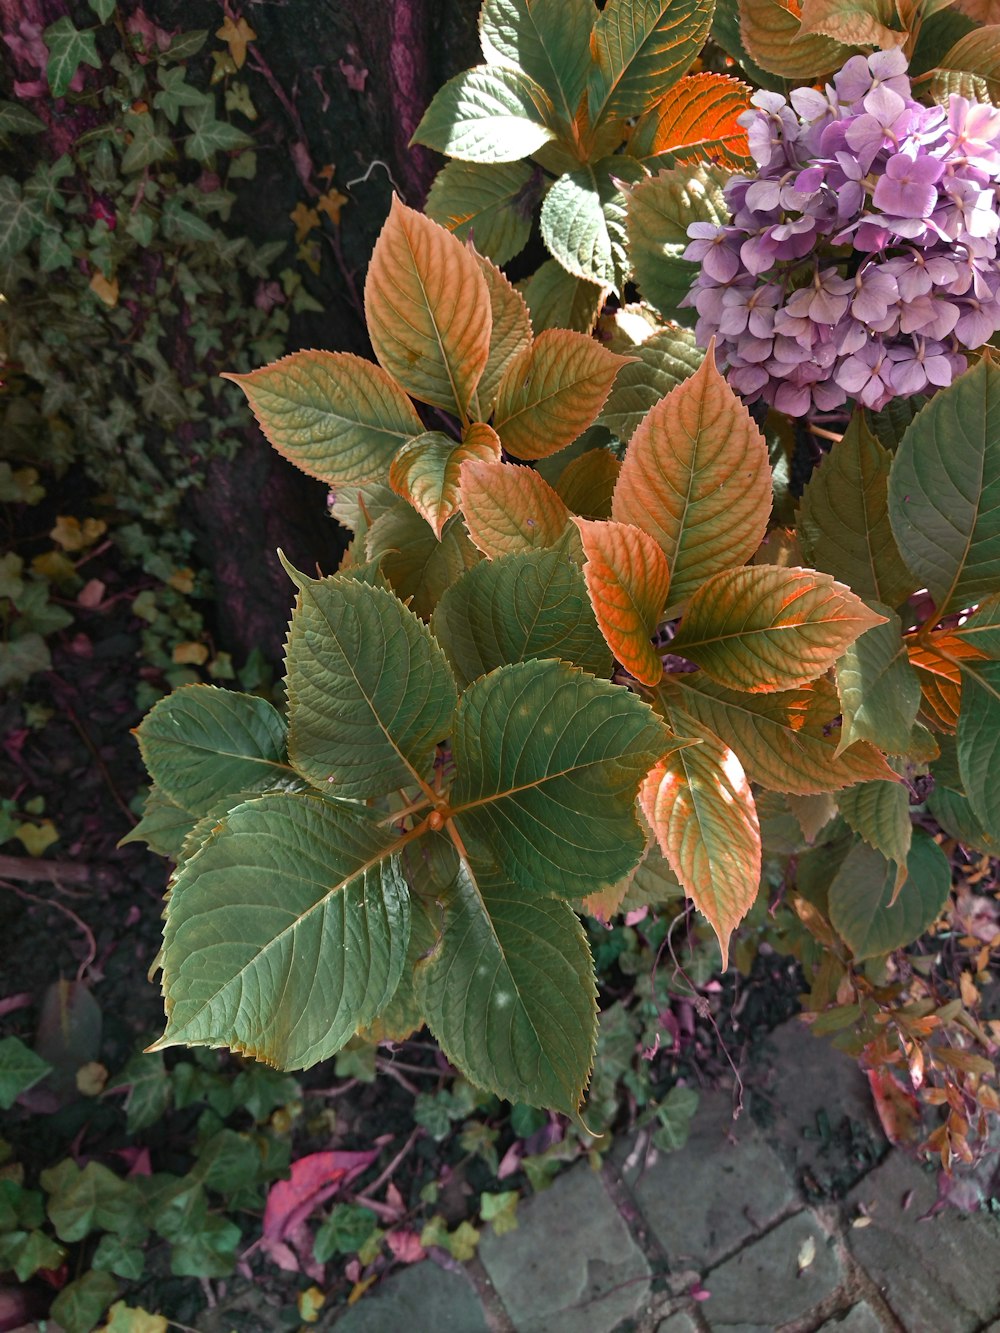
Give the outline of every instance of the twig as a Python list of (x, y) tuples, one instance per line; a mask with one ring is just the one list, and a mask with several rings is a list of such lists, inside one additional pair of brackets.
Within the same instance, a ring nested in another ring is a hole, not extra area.
[(0, 879), (0, 888), (6, 888), (24, 900), (45, 906), (54, 908), (69, 917), (83, 934), (87, 943), (87, 954), (77, 969), (76, 982), (82, 981), (84, 975), (93, 963), (97, 954), (96, 940), (90, 927), (71, 909), (64, 904), (54, 899), (45, 899), (32, 894), (12, 883)]
[(422, 1127), (418, 1126), (411, 1133), (404, 1145), (383, 1171), (372, 1184), (366, 1187), (366, 1194), (372, 1195), (388, 1180), (392, 1177), (396, 1169), (408, 1154), (416, 1142), (425, 1132)]
[(377, 1057), (375, 1063), (376, 1069), (392, 1078), (403, 1086), (405, 1090), (415, 1097), (421, 1090), (401, 1073), (394, 1069), (390, 1063)]
[(4, 855), (0, 855), (0, 878), (29, 882), (46, 882), (85, 885), (90, 883), (90, 868), (83, 864)]

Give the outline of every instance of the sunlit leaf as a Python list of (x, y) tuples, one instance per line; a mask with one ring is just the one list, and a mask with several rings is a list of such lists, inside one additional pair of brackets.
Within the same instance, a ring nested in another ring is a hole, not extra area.
[(577, 277), (622, 293), (629, 271), (626, 226), (626, 201), (616, 181), (635, 182), (644, 176), (642, 169), (633, 159), (619, 155), (582, 166), (562, 175), (550, 188), (542, 206), (540, 219), (542, 235), (548, 249), (567, 271)]
[[(977, 29), (961, 37), (937, 62), (942, 70), (956, 71), (969, 76), (975, 76), (985, 83), (989, 97), (995, 104), (1000, 96), (1000, 25), (994, 23)], [(948, 90), (958, 92), (958, 88), (952, 88)], [(964, 95), (969, 96), (972, 88)], [(998, 17), (993, 13), (989, 17)]]
[(746, 131), (738, 122), (739, 116), (750, 108), (751, 88), (737, 80), (724, 75), (706, 72), (683, 77), (668, 93), (640, 116), (629, 138), (628, 153), (643, 160), (670, 157), (658, 165), (693, 164), (709, 161), (734, 169), (745, 167), (749, 156)]
[(461, 504), (471, 538), (483, 553), (491, 559), (515, 552), (554, 546), (560, 540), (569, 519), (569, 511), (554, 490), (533, 469), (506, 464), (480, 463), (472, 461), (463, 465), (460, 475)]
[(243, 390), (268, 441), (285, 457), (307, 473), (335, 487), (382, 477), (397, 449), (425, 430), (409, 399), (382, 368), (352, 354), (310, 350), (292, 354), (248, 374), (223, 374)]
[(930, 635), (925, 641), (914, 635), (907, 636), (906, 645), (910, 661), (916, 672), (922, 694), (920, 716), (926, 725), (936, 731), (954, 734), (959, 716), (962, 692), (961, 662), (966, 659), (976, 659), (984, 656), (975, 644), (948, 630)]
[(599, 677), (610, 676), (612, 661), (592, 613), (582, 575), (560, 552), (539, 550), (511, 554), (473, 567), (446, 592), (433, 616), (432, 627), (462, 686), (500, 666), (532, 659), (554, 658), (579, 667)]
[(504, 876), (542, 891), (579, 899), (628, 873), (642, 854), (644, 838), (633, 811), (638, 785), (649, 768), (671, 746), (664, 727), (648, 707), (630, 692), (551, 659), (502, 667), (472, 684), (461, 697), (452, 736), (457, 775), (451, 796), (456, 824), (474, 865), (497, 863)]
[(707, 355), (699, 369), (652, 408), (634, 432), (614, 493), (612, 516), (618, 521), (637, 525), (655, 537), (665, 552), (671, 580), (671, 599), (675, 605), (684, 601), (711, 576), (747, 561), (763, 539), (772, 504), (771, 473), (764, 438), (715, 365), (714, 355)]
[(168, 1025), (156, 1048), (178, 1044), (226, 1046), (283, 1068), (301, 1068), (330, 1056), (389, 1001), (400, 978), (409, 934), (409, 897), (392, 852), (393, 841), (365, 812), (309, 794), (268, 795), (237, 807), (175, 876), (167, 904), (163, 956), (163, 988)]
[(676, 652), (695, 661), (722, 685), (751, 692), (769, 692), (792, 689), (825, 673), (861, 633), (884, 620), (847, 589), (827, 575), (808, 570), (758, 565), (721, 572), (702, 585), (692, 598), (672, 646)]
[(487, 420), (492, 414), (500, 384), (507, 368), (515, 357), (526, 350), (532, 343), (532, 325), (523, 297), (511, 284), (495, 264), (477, 254), (477, 258), (486, 280), (489, 291), (492, 319), (488, 359), (475, 393), (472, 405), (474, 415), (481, 421)]
[(814, 472), (802, 496), (797, 529), (807, 558), (815, 567), (845, 582), (861, 597), (897, 607), (916, 589), (916, 580), (905, 565), (897, 547), (888, 516), (888, 485), (892, 456), (869, 432), (861, 412), (855, 413), (844, 434)]
[(594, 340), (567, 330), (547, 330), (538, 335), (533, 344), (509, 363), (499, 389), (493, 423), (505, 450), (516, 457), (530, 460), (543, 458), (566, 447), (590, 425), (603, 405), (616, 375), (627, 359), (607, 350)]
[(933, 597), (938, 613), (964, 608), (1000, 589), (1000, 368), (988, 353), (944, 392), (937, 394), (908, 427), (893, 461), (889, 483), (889, 516), (903, 559)]
[(455, 685), (444, 655), (425, 625), (388, 591), (338, 575), (315, 581), (294, 572), (298, 592), (286, 649), (286, 681), (289, 705), (289, 757), (298, 772), (332, 796), (356, 798), (377, 795), (424, 780), (431, 772), (436, 744), (447, 735), (456, 697)]
[(506, 263), (523, 249), (529, 238), (533, 213), (542, 192), (541, 173), (526, 162), (487, 165), (454, 161), (447, 164), (433, 182), (425, 204), (425, 213), (464, 241), (471, 240), (479, 251), (498, 264)]
[[(833, 725), (841, 708), (833, 683), (822, 677), (806, 687), (767, 694), (750, 694), (720, 686), (703, 672), (669, 677), (670, 688), (662, 697), (670, 718), (675, 707), (690, 715), (723, 739), (737, 754), (750, 780), (770, 789), (808, 796), (878, 779), (892, 780), (895, 776), (876, 747), (860, 742), (837, 754), (838, 729)], [(683, 724), (673, 719), (674, 730), (683, 731)]]
[(896, 892), (897, 870), (896, 865), (861, 841), (851, 849), (829, 887), (830, 920), (858, 960), (881, 956), (913, 942), (934, 922), (945, 905), (951, 885), (951, 871), (947, 857), (923, 828), (914, 830), (907, 862), (907, 878), (893, 904), (889, 905)]
[(821, 34), (807, 34), (803, 32), (797, 0), (739, 0), (740, 29), (743, 45), (754, 61), (767, 71), (791, 80), (812, 79), (842, 66), (851, 53), (850, 47)]
[(890, 49), (902, 45), (908, 36), (908, 32), (900, 30), (900, 16), (894, 0), (801, 0), (801, 30), (803, 34), (816, 33), (831, 37), (848, 46), (863, 45)]
[(484, 57), (491, 63), (522, 70), (548, 94), (566, 131), (572, 127), (578, 106), (585, 90), (591, 62), (590, 35), (596, 16), (592, 0), (485, 0), (480, 16), (480, 34)]
[(651, 770), (640, 791), (640, 803), (663, 853), (681, 884), (716, 932), (721, 948), (723, 970), (728, 966), (729, 936), (753, 904), (758, 891), (761, 868), (760, 826), (749, 782), (736, 754), (708, 730), (693, 722), (686, 734), (700, 741), (670, 755)]
[(454, 158), (477, 163), (509, 163), (528, 156), (554, 137), (552, 104), (540, 87), (520, 69), (495, 66), (479, 66), (456, 75), (439, 89), (416, 129), (412, 140)]
[(426, 432), (405, 444), (392, 462), (389, 472), (390, 483), (397, 494), (408, 500), (426, 520), (440, 539), (444, 525), (459, 509), (459, 471), (464, 461), (499, 462), (501, 453), (500, 442), (493, 430), (485, 424), (475, 423), (464, 432), (461, 442), (440, 432)]
[(588, 593), (602, 633), (617, 660), (641, 683), (655, 686), (662, 676), (663, 668), (659, 654), (650, 641), (666, 604), (670, 579), (667, 561), (656, 541), (638, 528), (624, 523), (576, 520), (586, 558), (584, 573)]
[(379, 236), (370, 261), (365, 287), (365, 311), (373, 349), (382, 367), (417, 399), (454, 412), (463, 420), (489, 355), (490, 301), (487, 283), (474, 256), (449, 231), (401, 203), (394, 195), (390, 215)]

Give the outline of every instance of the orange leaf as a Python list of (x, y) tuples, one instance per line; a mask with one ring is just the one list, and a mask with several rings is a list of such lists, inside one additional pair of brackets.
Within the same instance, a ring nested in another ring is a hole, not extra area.
[(529, 468), (500, 463), (470, 461), (463, 463), (460, 472), (461, 505), (470, 536), (477, 547), (490, 559), (515, 552), (554, 546), (564, 533), (570, 514), (560, 498), (538, 473)]
[(499, 387), (494, 423), (506, 451), (518, 458), (532, 460), (544, 458), (568, 446), (594, 421), (606, 399), (619, 369), (633, 359), (610, 352), (590, 337), (563, 329), (543, 330), (531, 345), (509, 364)]
[(702, 742), (674, 752), (651, 770), (640, 789), (639, 802), (676, 877), (715, 930), (721, 947), (723, 970), (728, 966), (729, 936), (751, 907), (757, 895), (761, 871), (761, 845), (759, 821), (749, 782), (737, 757), (719, 738), (705, 728), (693, 726), (690, 733)]
[(532, 340), (532, 325), (524, 299), (497, 266), (472, 248), (471, 252), (479, 265), (487, 284), (492, 315), (492, 322), (487, 363), (477, 387), (473, 405), (474, 415), (480, 420), (486, 420), (493, 412), (500, 383), (508, 366), (515, 356), (530, 347)]
[(864, 631), (886, 620), (830, 576), (811, 570), (760, 565), (728, 570), (714, 576), (694, 594), (672, 646), (676, 652), (693, 660), (721, 684), (736, 690), (765, 693), (793, 689), (822, 675)]
[(379, 362), (411, 396), (456, 414), (466, 422), (469, 406), (488, 359), (491, 327), (490, 298), (486, 280), (476, 259), (455, 236), (419, 212), (405, 206), (394, 195), (390, 214), (377, 240), (368, 269), (365, 290), (365, 310), (372, 347)]
[(675, 605), (685, 601), (708, 577), (749, 560), (763, 539), (772, 505), (771, 473), (765, 441), (746, 410), (718, 370), (711, 350), (698, 370), (652, 408), (634, 432), (614, 493), (612, 516), (616, 521), (632, 523), (654, 536), (666, 553), (671, 576), (671, 594)]
[(620, 462), (608, 449), (602, 447), (589, 450), (568, 464), (559, 477), (555, 487), (571, 512), (586, 518), (597, 519), (607, 519), (611, 517), (612, 498), (621, 468)]
[(706, 160), (737, 169), (744, 165), (749, 153), (746, 132), (738, 123), (739, 116), (750, 108), (751, 89), (739, 81), (724, 75), (706, 72), (683, 78), (637, 122), (629, 141), (628, 152), (635, 157), (645, 158), (670, 153), (676, 164), (695, 164)]
[(933, 730), (950, 734), (955, 733), (961, 704), (962, 681), (959, 660), (981, 659), (986, 655), (972, 643), (954, 633), (945, 632), (931, 636), (928, 642), (921, 641), (915, 634), (906, 636), (905, 643), (910, 660), (917, 673), (922, 693), (920, 719)]
[(295, 226), (295, 237), (296, 243), (301, 243), (312, 230), (319, 226), (319, 215), (316, 209), (312, 208), (300, 201), (289, 215)]
[(650, 640), (665, 605), (669, 586), (669, 574), (665, 558), (654, 540), (637, 528), (622, 523), (598, 522), (575, 518), (574, 522), (580, 532), (586, 560), (583, 571), (589, 596), (602, 634), (618, 661), (642, 684), (656, 685), (664, 672), (661, 660)]
[(254, 41), (257, 35), (244, 18), (240, 18), (236, 21), (227, 16), (215, 35), (227, 44), (230, 55), (237, 70), (245, 64), (248, 44)]
[(342, 208), (349, 202), (348, 197), (339, 192), (336, 188), (332, 188), (317, 201), (317, 210), (325, 214), (335, 226), (339, 225)]
[(439, 540), (445, 523), (459, 509), (460, 467), (467, 460), (499, 463), (501, 451), (498, 438), (489, 426), (476, 423), (466, 431), (461, 442), (439, 432), (426, 432), (405, 444), (392, 462), (389, 473), (390, 484), (395, 492), (411, 503), (434, 530)]
[(89, 285), (92, 292), (106, 305), (110, 307), (116, 306), (119, 298), (119, 282), (117, 277), (108, 278), (101, 271), (95, 271)]

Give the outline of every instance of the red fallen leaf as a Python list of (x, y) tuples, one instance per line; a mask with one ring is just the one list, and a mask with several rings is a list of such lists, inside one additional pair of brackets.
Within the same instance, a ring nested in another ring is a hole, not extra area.
[(866, 1072), (874, 1103), (883, 1129), (890, 1143), (897, 1145), (915, 1140), (920, 1113), (918, 1100), (892, 1073), (884, 1069), (873, 1069)]
[(360, 1152), (326, 1151), (307, 1155), (292, 1163), (290, 1179), (276, 1182), (268, 1192), (263, 1222), (262, 1248), (285, 1267), (291, 1251), (284, 1241), (297, 1232), (309, 1216), (326, 1200), (341, 1190), (376, 1160), (379, 1149)]
[(408, 1264), (419, 1262), (426, 1257), (426, 1251), (421, 1244), (417, 1232), (410, 1230), (398, 1229), (387, 1233), (385, 1240), (392, 1254), (397, 1261)]

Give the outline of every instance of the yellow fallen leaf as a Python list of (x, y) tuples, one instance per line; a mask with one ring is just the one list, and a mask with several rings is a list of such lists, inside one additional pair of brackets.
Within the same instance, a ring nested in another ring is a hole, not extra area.
[(52, 550), (33, 557), (32, 562), (32, 569), (50, 582), (62, 587), (66, 585), (79, 584), (79, 579), (75, 567), (62, 550)]
[(77, 1070), (76, 1077), (76, 1086), (81, 1095), (95, 1097), (103, 1091), (108, 1079), (108, 1069), (98, 1061), (88, 1061)]
[(19, 824), (14, 835), (22, 844), (31, 857), (41, 857), (48, 847), (58, 840), (60, 835), (52, 819), (46, 819), (37, 824), (24, 822)]
[(257, 34), (242, 17), (235, 21), (227, 16), (222, 25), (216, 32), (216, 37), (225, 42), (229, 48), (229, 52), (236, 69), (242, 68), (246, 60), (247, 46), (256, 39)]
[(116, 277), (109, 278), (99, 271), (96, 271), (89, 284), (91, 290), (103, 303), (110, 307), (117, 306), (119, 295), (119, 283)]
[(297, 1301), (299, 1315), (303, 1322), (308, 1324), (315, 1323), (319, 1317), (319, 1313), (326, 1300), (326, 1294), (314, 1285), (299, 1293)]
[(336, 188), (332, 188), (318, 200), (316, 207), (318, 211), (326, 214), (334, 225), (339, 225), (341, 211), (344, 205), (349, 202), (348, 197), (341, 194)]
[(316, 209), (312, 208), (300, 201), (289, 215), (295, 226), (295, 241), (300, 244), (310, 232), (319, 225), (319, 215)]
[(203, 665), (209, 657), (209, 650), (207, 645), (194, 641), (184, 641), (173, 646), (172, 659), (177, 665)]
[(48, 536), (66, 551), (75, 552), (83, 550), (95, 544), (107, 530), (107, 523), (102, 520), (89, 517), (81, 521), (74, 516), (58, 515), (54, 526)]
[(348, 1297), (347, 1304), (350, 1306), (356, 1303), (375, 1282), (377, 1279), (377, 1274), (372, 1274), (355, 1283)]
[(189, 568), (176, 569), (167, 580), (168, 585), (176, 591), (186, 594), (192, 593), (194, 589), (194, 571)]

